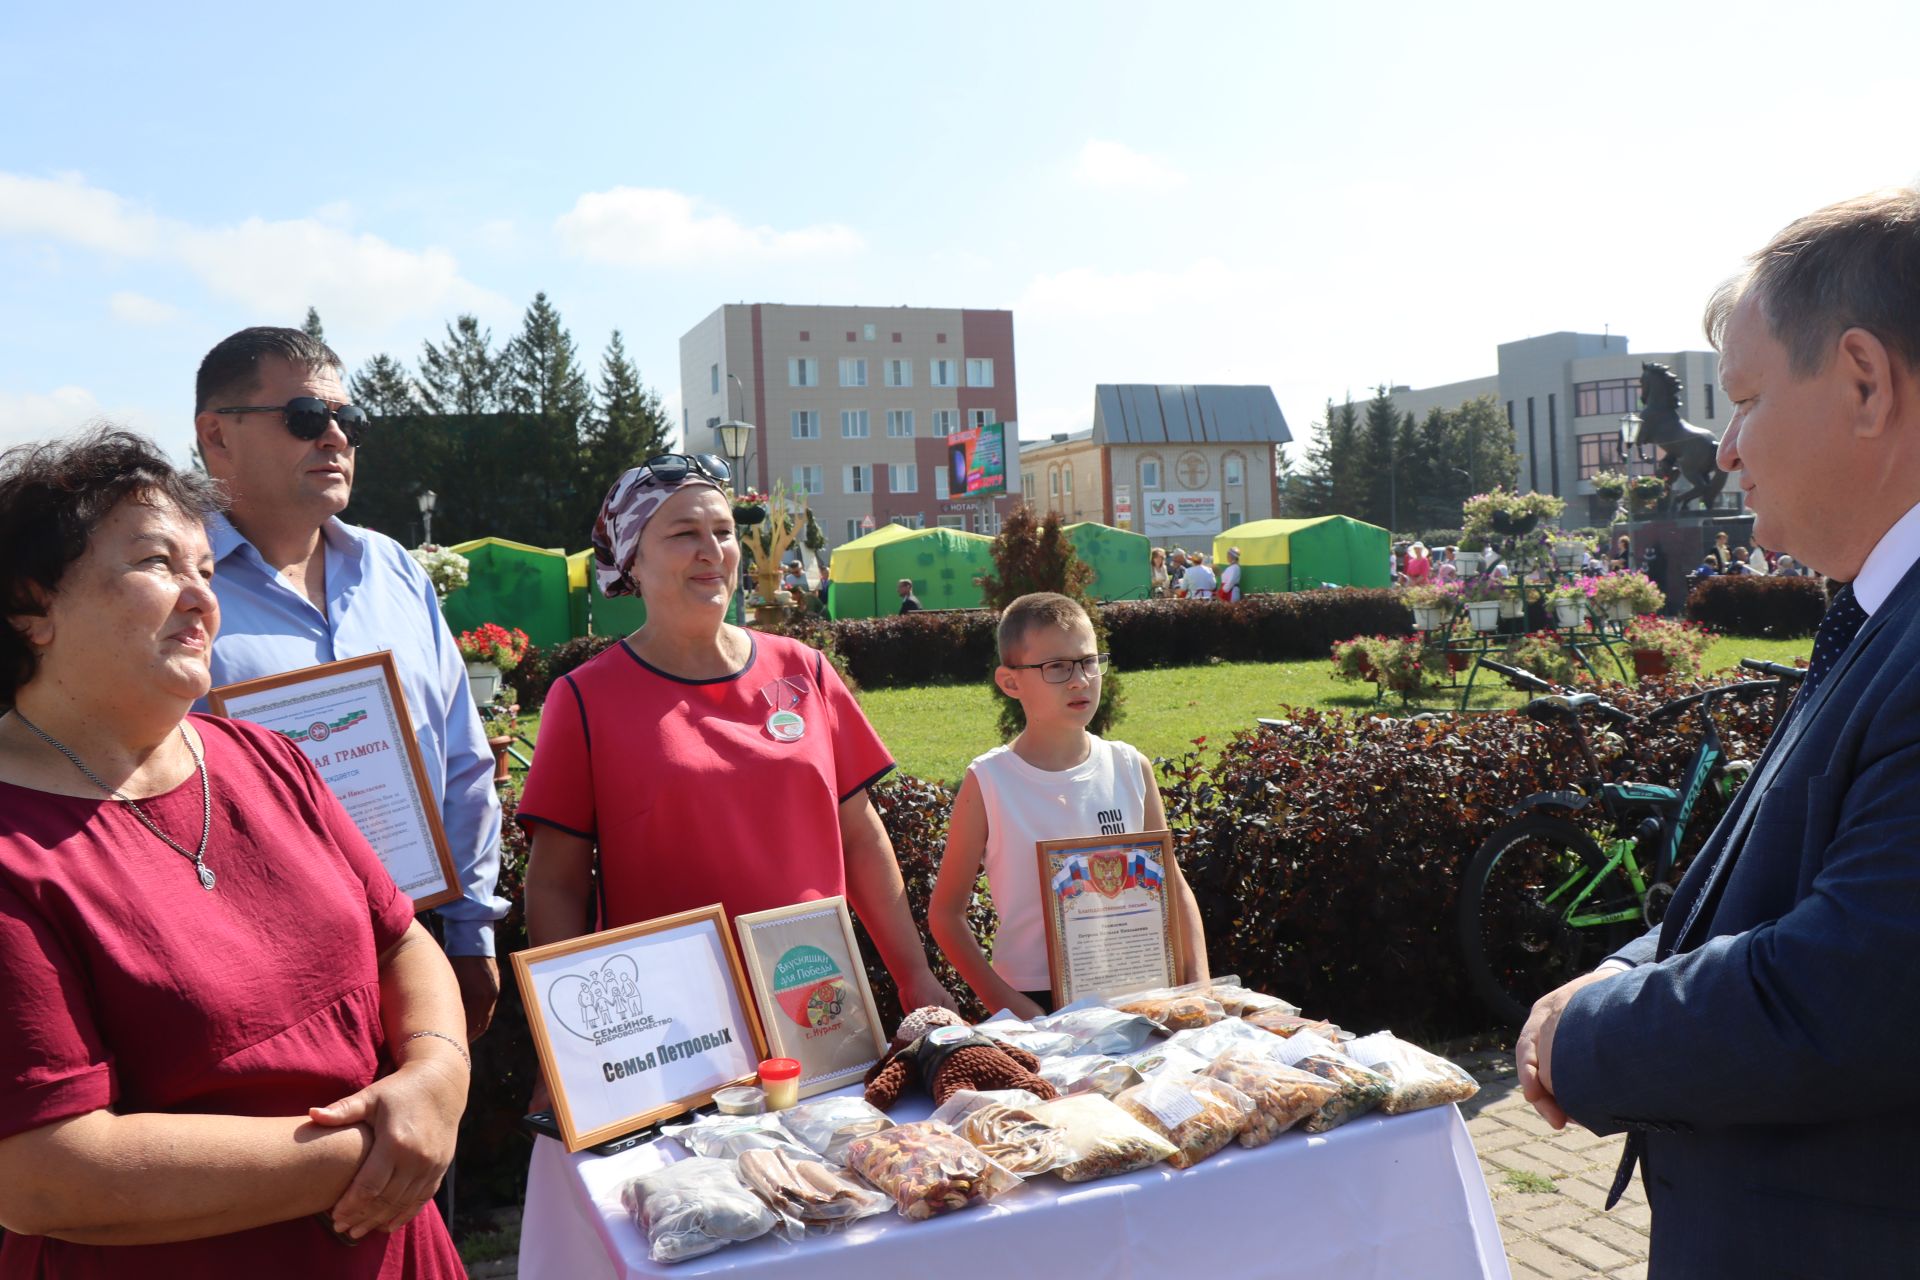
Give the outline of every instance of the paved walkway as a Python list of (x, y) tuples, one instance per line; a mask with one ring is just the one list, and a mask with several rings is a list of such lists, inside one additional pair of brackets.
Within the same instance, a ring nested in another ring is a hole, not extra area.
[(1624, 1137), (1599, 1138), (1574, 1125), (1557, 1134), (1524, 1102), (1507, 1055), (1482, 1054), (1460, 1060), (1482, 1081), (1482, 1093), (1462, 1107), (1488, 1185), (1515, 1280), (1580, 1280), (1603, 1277), (1610, 1280), (1645, 1277), (1650, 1212), (1637, 1176), (1613, 1212), (1602, 1210), (1624, 1143)]
[[(1462, 1106), (1487, 1182), (1515, 1280), (1638, 1280), (1645, 1275), (1650, 1214), (1638, 1178), (1612, 1213), (1601, 1210), (1625, 1139), (1596, 1137), (1573, 1126), (1558, 1135), (1522, 1100), (1508, 1055), (1487, 1053), (1458, 1058), (1482, 1083), (1482, 1093)], [(513, 1280), (515, 1266), (510, 1258), (472, 1268), (473, 1280)]]

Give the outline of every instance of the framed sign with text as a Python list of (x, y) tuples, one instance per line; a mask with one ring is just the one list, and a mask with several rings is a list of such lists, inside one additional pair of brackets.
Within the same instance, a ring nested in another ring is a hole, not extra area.
[(738, 952), (719, 904), (514, 953), (512, 959), (561, 1137), (569, 1151), (577, 1151), (709, 1103), (716, 1089), (753, 1082), (766, 1051), (763, 1029), (748, 992)]
[(462, 890), (390, 652), (381, 652), (214, 688), (207, 696), (214, 714), (254, 722), (291, 740), (312, 763), (418, 912), (459, 898)]
[(1056, 1008), (1086, 997), (1099, 997), (1173, 985), (1176, 980), (1179, 923), (1170, 908), (1166, 882), (1173, 858), (1170, 831), (1039, 841), (1036, 846), (1046, 928), (1052, 996)]
[(832, 897), (737, 917), (736, 925), (749, 979), (773, 1055), (800, 1061), (799, 1097), (806, 1098), (860, 1081), (885, 1052), (887, 1037), (882, 1028), (844, 898)]

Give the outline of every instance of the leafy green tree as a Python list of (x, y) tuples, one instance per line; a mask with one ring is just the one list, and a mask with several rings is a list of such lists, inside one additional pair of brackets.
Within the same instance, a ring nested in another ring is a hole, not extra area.
[(374, 356), (350, 377), (348, 387), (351, 399), (372, 417), (389, 418), (408, 416), (420, 412), (420, 406), (412, 378), (397, 359), (382, 353)]
[[(1097, 650), (1107, 651), (1106, 631), (1098, 608), (1086, 592), (1094, 571), (1076, 552), (1057, 511), (1049, 511), (1043, 521), (1037, 519), (1031, 506), (1024, 504), (1007, 516), (990, 549), (997, 571), (980, 579), (985, 606), (999, 613), (1023, 594), (1052, 591), (1076, 600), (1088, 614), (1094, 630)], [(1103, 679), (1100, 702), (1089, 726), (1091, 732), (1103, 735), (1121, 719), (1122, 681), (1117, 672), (1109, 671)], [(1009, 740), (1025, 727), (1022, 704), (994, 687), (1000, 710), (1000, 729)]]
[(305, 333), (317, 341), (324, 343), (325, 339), (324, 331), (320, 317), (316, 307), (310, 305), (307, 311), (306, 316), (301, 327)]
[(430, 414), (476, 416), (501, 409), (500, 358), (491, 348), (491, 332), (482, 329), (476, 316), (464, 314), (446, 326), (446, 342), (437, 348), (431, 341), (423, 342), (417, 393), (423, 409)]

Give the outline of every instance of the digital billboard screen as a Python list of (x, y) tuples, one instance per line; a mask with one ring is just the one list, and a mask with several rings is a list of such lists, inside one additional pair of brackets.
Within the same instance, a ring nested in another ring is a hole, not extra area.
[(947, 436), (950, 491), (953, 498), (995, 497), (1007, 493), (1005, 424), (988, 423), (964, 428)]

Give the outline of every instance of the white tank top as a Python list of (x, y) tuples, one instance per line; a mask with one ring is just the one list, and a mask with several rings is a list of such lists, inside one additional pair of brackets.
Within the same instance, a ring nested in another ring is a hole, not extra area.
[(1087, 760), (1072, 769), (1056, 772), (1037, 769), (1004, 745), (982, 755), (969, 766), (982, 795), (987, 821), (984, 863), (999, 923), (990, 959), (995, 972), (1018, 991), (1044, 991), (1050, 987), (1043, 908), (1039, 891), (1036, 841), (1144, 831), (1145, 818), (1144, 756), (1128, 744), (1095, 737)]

